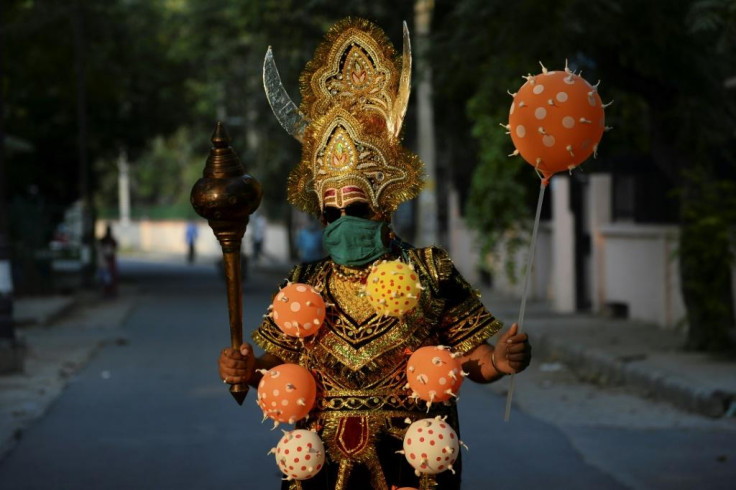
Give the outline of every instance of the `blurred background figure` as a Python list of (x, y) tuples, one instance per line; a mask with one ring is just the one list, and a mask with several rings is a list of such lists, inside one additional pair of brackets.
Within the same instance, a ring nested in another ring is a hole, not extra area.
[(253, 255), (254, 263), (259, 263), (262, 252), (265, 235), (266, 223), (266, 218), (260, 213), (256, 212), (251, 216), (249, 225), (253, 231), (251, 237), (253, 248)]
[(100, 279), (103, 285), (103, 292), (105, 297), (114, 297), (117, 292), (118, 271), (117, 268), (117, 242), (112, 233), (112, 227), (108, 223), (105, 234), (99, 241), (98, 253), (99, 269), (99, 273)]
[(187, 224), (185, 236), (186, 241), (188, 250), (187, 255), (187, 260), (190, 264), (194, 263), (196, 255), (196, 242), (198, 235), (198, 230), (196, 225), (193, 221), (189, 221)]
[(300, 261), (305, 262), (311, 262), (316, 261), (324, 257), (322, 246), (322, 227), (315, 221), (311, 219), (308, 224), (299, 231), (297, 238), (297, 248)]

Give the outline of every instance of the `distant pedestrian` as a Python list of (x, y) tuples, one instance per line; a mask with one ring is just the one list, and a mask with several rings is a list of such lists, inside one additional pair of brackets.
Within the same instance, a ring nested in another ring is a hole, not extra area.
[(251, 217), (250, 223), (252, 228), (252, 234), (251, 236), (253, 248), (253, 256), (255, 263), (258, 263), (263, 250), (263, 246), (265, 238), (266, 218), (259, 213), (254, 213)]
[(196, 224), (191, 221), (187, 224), (185, 237), (188, 249), (187, 256), (187, 260), (189, 264), (194, 263), (196, 254), (196, 241), (198, 237), (198, 230)]
[(117, 293), (118, 272), (116, 256), (118, 244), (112, 233), (112, 227), (108, 223), (105, 234), (98, 242), (98, 257), (100, 281), (102, 281), (104, 297), (114, 297)]
[(313, 262), (322, 259), (324, 256), (322, 245), (322, 229), (318, 222), (311, 220), (309, 224), (300, 230), (297, 236), (297, 246), (300, 262)]

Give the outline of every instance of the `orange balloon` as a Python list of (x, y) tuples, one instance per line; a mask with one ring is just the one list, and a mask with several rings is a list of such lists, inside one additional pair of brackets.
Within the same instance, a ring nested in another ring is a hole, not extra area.
[(277, 422), (283, 422), (292, 424), (308, 415), (309, 411), (313, 408), (316, 398), (316, 382), (311, 373), (305, 368), (296, 364), (287, 363), (276, 366), (264, 373), (258, 387), (258, 393), (257, 402), (266, 417), (270, 418)]
[(441, 402), (456, 396), (462, 383), (463, 379), (461, 364), (446, 347), (438, 346), (426, 346), (415, 351), (409, 358), (406, 371), (408, 386), (413, 391), (413, 395), (427, 402), (428, 406), (433, 402)]
[(275, 297), (272, 306), (271, 317), (279, 328), (287, 335), (295, 337), (307, 337), (316, 334), (325, 317), (325, 302), (319, 292), (312, 286), (300, 283), (291, 283), (279, 291)]
[(603, 105), (596, 89), (580, 76), (568, 71), (545, 71), (545, 73), (527, 77), (527, 81), (515, 95), (510, 109), (508, 129), (516, 149), (525, 160), (539, 170), (547, 180), (555, 173), (566, 170), (571, 170), (579, 165), (595, 152), (605, 129), (605, 118)]

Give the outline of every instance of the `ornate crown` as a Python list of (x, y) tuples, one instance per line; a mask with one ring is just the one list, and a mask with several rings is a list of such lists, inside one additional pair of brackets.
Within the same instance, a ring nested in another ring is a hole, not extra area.
[(300, 77), (302, 103), (298, 110), (283, 88), (269, 47), (264, 64), (264, 86), (273, 110), (283, 127), (303, 145), (301, 162), (290, 173), (288, 184), (288, 200), (307, 213), (319, 214), (324, 206), (325, 194), (337, 188), (336, 205), (342, 208), (344, 195), (339, 189), (352, 188), (359, 189), (377, 211), (389, 216), (401, 202), (417, 197), (422, 185), (422, 161), (401, 145), (401, 131), (410, 93), (411, 52), (408, 30), (405, 23), (403, 56), (399, 57), (382, 30), (367, 20), (347, 18), (334, 25), (328, 32)]

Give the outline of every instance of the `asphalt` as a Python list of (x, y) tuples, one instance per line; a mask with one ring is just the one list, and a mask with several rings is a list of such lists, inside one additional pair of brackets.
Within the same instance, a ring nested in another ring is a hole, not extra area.
[[(642, 396), (668, 402), (683, 410), (714, 418), (736, 417), (736, 362), (707, 354), (683, 351), (684, 333), (677, 330), (663, 330), (652, 324), (589, 314), (556, 314), (544, 302), (529, 302), (522, 329), (529, 333), (533, 348), (534, 362), (555, 361), (565, 364), (581, 379), (605, 386), (627, 386)], [(17, 298), (14, 303), (16, 333), (27, 348), (24, 373), (0, 375), (0, 460), (12, 449), (28, 427), (41, 417), (85, 365), (104, 344), (111, 342), (126, 343), (124, 321), (136, 304), (136, 288), (127, 284), (116, 298), (104, 299), (99, 293), (87, 291), (68, 296)], [(480, 290), (483, 301), (495, 315), (509, 324), (518, 318), (519, 300), (487, 290)]]

